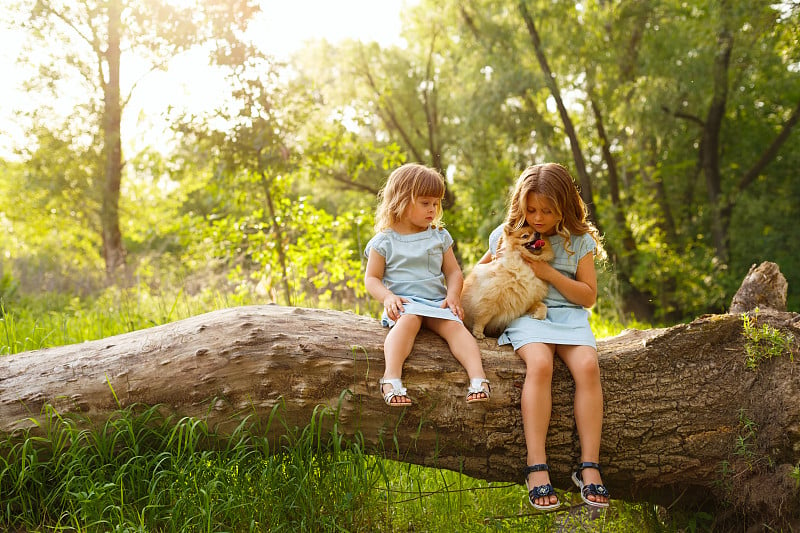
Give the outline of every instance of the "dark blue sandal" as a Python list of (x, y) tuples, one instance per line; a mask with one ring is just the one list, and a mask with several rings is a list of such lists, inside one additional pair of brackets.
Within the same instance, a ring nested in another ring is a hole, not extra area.
[(589, 468), (595, 469), (602, 473), (599, 463), (589, 462), (583, 462), (578, 465), (572, 475), (572, 480), (579, 489), (582, 499), (587, 505), (599, 508), (605, 508), (609, 507), (609, 502), (599, 502), (588, 499), (588, 495), (606, 497), (610, 502), (610, 494), (603, 484), (594, 484), (584, 485), (582, 478), (582, 470)]
[[(530, 473), (535, 472), (545, 471), (549, 472), (549, 468), (547, 464), (537, 464), (524, 467), (525, 484), (529, 492), (529, 503), (536, 509), (542, 511), (548, 511), (556, 509), (560, 507), (561, 503), (552, 485), (549, 483), (537, 486), (531, 489), (528, 485), (528, 477)], [(557, 499), (555, 503), (547, 505), (541, 505), (534, 502), (538, 498), (548, 498), (555, 495)]]

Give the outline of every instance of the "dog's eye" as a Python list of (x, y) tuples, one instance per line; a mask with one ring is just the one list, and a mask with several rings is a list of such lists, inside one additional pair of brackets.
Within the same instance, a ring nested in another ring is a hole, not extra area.
[(520, 237), (523, 239), (527, 239), (531, 236), (530, 235), (529, 233), (525, 233)]

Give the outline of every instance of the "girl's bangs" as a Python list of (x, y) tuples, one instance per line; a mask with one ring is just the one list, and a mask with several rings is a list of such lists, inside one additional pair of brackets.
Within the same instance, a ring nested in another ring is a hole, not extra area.
[(414, 198), (427, 197), (443, 198), (445, 193), (443, 181), (438, 176), (427, 174), (422, 174), (416, 181), (413, 193)]

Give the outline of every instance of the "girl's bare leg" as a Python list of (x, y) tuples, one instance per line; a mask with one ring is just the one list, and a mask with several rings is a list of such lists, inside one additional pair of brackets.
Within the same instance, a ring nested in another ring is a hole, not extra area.
[[(383, 378), (401, 378), (404, 363), (411, 351), (417, 334), (422, 324), (422, 317), (415, 315), (401, 315), (387, 335), (384, 342), (385, 369)], [(396, 403), (412, 403), (408, 397), (395, 397), (391, 400)], [(385, 394), (391, 390), (391, 385), (385, 383), (382, 388), (382, 393)]]
[[(524, 433), (527, 451), (527, 465), (542, 464), (547, 462), (545, 443), (550, 420), (552, 406), (551, 385), (553, 372), (554, 352), (554, 346), (542, 343), (531, 343), (521, 347), (517, 352), (526, 365), (526, 373), (521, 396), (521, 407)], [(549, 473), (545, 471), (531, 473), (527, 479), (529, 489), (550, 483)], [(535, 498), (535, 502), (539, 505), (555, 505), (558, 501), (557, 496), (551, 495), (546, 497)]]
[[(599, 463), (603, 413), (603, 396), (598, 359), (596, 350), (590, 346), (576, 346), (560, 345), (557, 350), (559, 355), (570, 371), (575, 382), (574, 412), (581, 450), (581, 462), (592, 462)], [(601, 473), (592, 467), (582, 471), (581, 475), (585, 484), (602, 484)], [(590, 500), (600, 502), (608, 502), (608, 497), (588, 495)]]
[[(423, 320), (425, 326), (439, 335), (447, 342), (451, 352), (456, 359), (465, 369), (469, 378), (486, 378), (482, 363), (480, 350), (475, 339), (462, 323), (451, 320), (427, 317)], [(481, 393), (471, 395), (469, 399), (476, 399), (487, 396)], [(486, 391), (487, 384), (482, 384)]]

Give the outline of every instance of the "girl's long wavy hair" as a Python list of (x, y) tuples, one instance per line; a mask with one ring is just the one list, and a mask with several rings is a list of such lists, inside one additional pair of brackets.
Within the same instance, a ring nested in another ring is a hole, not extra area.
[[(408, 163), (397, 168), (390, 175), (385, 185), (378, 194), (380, 202), (377, 209), (374, 229), (378, 232), (384, 231), (402, 219), (408, 206), (421, 197), (434, 197), (440, 200), (444, 197), (445, 189), (445, 181), (441, 174), (435, 169), (417, 163)], [(442, 227), (442, 207), (440, 201), (432, 226), (437, 227)]]
[(597, 229), (587, 218), (588, 210), (571, 175), (565, 167), (556, 163), (546, 163), (527, 167), (520, 175), (509, 199), (508, 212), (505, 223), (514, 230), (524, 226), (528, 194), (538, 194), (549, 200), (559, 220), (556, 227), (556, 233), (564, 237), (566, 250), (571, 253), (569, 236), (589, 234), (596, 243), (598, 255), (603, 255), (601, 238)]

